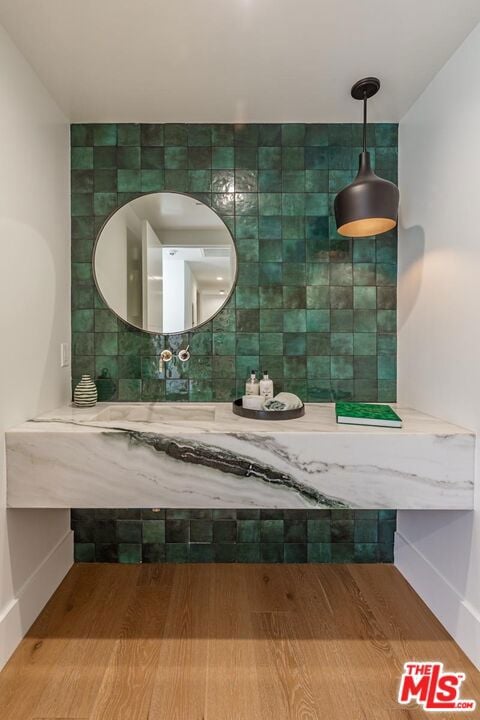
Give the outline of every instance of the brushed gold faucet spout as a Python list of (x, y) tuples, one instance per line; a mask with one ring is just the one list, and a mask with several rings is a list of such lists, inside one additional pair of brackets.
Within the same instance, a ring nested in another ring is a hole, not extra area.
[(160, 373), (163, 374), (164, 370), (164, 364), (169, 362), (173, 359), (173, 354), (170, 350), (166, 349), (161, 352), (159, 359), (159, 364), (158, 368)]

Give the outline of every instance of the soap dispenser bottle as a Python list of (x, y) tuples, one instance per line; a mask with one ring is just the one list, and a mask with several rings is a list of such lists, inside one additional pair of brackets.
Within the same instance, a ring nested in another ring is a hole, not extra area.
[(267, 370), (263, 370), (263, 379), (259, 382), (260, 390), (260, 395), (266, 399), (273, 398), (273, 381), (269, 378)]
[(260, 395), (260, 388), (258, 379), (256, 378), (256, 374), (255, 370), (251, 370), (250, 377), (247, 379), (245, 387), (245, 395)]

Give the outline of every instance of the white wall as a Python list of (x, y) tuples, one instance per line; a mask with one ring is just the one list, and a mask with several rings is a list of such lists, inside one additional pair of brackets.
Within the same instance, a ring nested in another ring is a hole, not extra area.
[(185, 327), (185, 280), (186, 264), (184, 259), (181, 254), (170, 255), (168, 250), (164, 248), (162, 257), (163, 273), (163, 332), (181, 332)]
[(194, 306), (196, 303), (196, 299), (198, 288), (195, 276), (188, 262), (185, 262), (185, 273), (184, 296), (184, 323), (183, 327), (186, 329), (191, 328), (194, 324), (193, 319), (194, 313)]
[(162, 244), (148, 220), (142, 220), (142, 275), (143, 313), (143, 327), (149, 330), (161, 333), (163, 328), (163, 278), (163, 253)]
[(218, 294), (210, 294), (206, 292), (201, 292), (199, 299), (200, 301), (199, 322), (204, 322), (210, 319), (218, 310), (225, 301), (225, 296), (221, 296)]
[(103, 295), (107, 303), (122, 317), (127, 318), (127, 255), (128, 209), (116, 213), (111, 217), (102, 232), (101, 239), (95, 247), (95, 272)]
[(127, 289), (127, 258), (128, 254), (127, 241), (131, 233), (141, 244), (142, 224), (134, 209), (127, 204), (111, 216), (102, 231), (101, 237), (95, 249), (95, 273), (103, 295), (108, 305), (114, 309), (121, 317), (127, 318), (128, 314), (127, 305), (128, 294)]
[[(480, 61), (480, 29), (479, 25), (438, 74), (399, 124), (399, 180), (401, 199), (401, 224), (399, 236), (399, 346), (398, 393), (400, 402), (479, 431), (480, 427), (480, 226), (479, 222), (480, 170), (480, 87), (478, 80)], [(396, 551), (396, 564), (468, 655), (480, 666), (480, 492), (476, 487), (476, 512), (399, 512)]]
[(58, 584), (72, 562), (72, 544), (68, 511), (52, 511), (6, 510), (4, 430), (40, 412), (60, 405), (69, 399), (70, 368), (60, 369), (60, 342), (70, 342), (69, 258), (69, 198), (68, 123), (31, 69), (0, 27), (0, 136), (2, 140), (0, 167), (0, 540), (0, 668), (7, 659)]

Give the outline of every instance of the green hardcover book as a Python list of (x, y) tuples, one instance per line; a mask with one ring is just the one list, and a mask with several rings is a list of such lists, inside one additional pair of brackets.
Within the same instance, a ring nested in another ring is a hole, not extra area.
[(337, 402), (335, 407), (337, 423), (344, 424), (369, 425), (373, 426), (402, 428), (402, 420), (389, 405), (374, 404), (345, 402)]

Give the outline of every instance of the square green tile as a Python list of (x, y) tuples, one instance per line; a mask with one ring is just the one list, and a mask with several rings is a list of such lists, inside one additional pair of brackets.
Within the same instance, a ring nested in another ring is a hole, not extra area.
[(305, 142), (305, 125), (298, 123), (291, 123), (287, 124), (282, 124), (281, 139), (282, 145), (293, 146), (303, 146)]
[(142, 169), (140, 179), (142, 192), (158, 192), (164, 190), (164, 174), (163, 170), (158, 170)]
[[(299, 262), (290, 262), (288, 263), (284, 263), (283, 268), (283, 284), (289, 286), (295, 286), (305, 288), (306, 278), (306, 267), (305, 263)], [(305, 290), (303, 296), (305, 299)]]
[(173, 563), (184, 563), (189, 562), (189, 545), (186, 543), (167, 543), (166, 548), (166, 561)]
[(318, 542), (309, 542), (307, 546), (307, 556), (308, 562), (313, 563), (328, 563), (332, 562), (332, 546), (330, 543)]
[(284, 543), (306, 543), (307, 539), (307, 523), (306, 519), (286, 518), (284, 520)]
[(142, 545), (139, 543), (118, 543), (118, 561), (121, 563), (130, 564), (141, 563), (142, 559)]
[(234, 147), (224, 146), (226, 147), (212, 147), (212, 169), (232, 169), (235, 167), (234, 160)]
[(259, 351), (261, 355), (274, 356), (283, 354), (283, 333), (277, 332), (264, 332), (260, 334), (259, 343)]
[(281, 142), (281, 124), (274, 124), (258, 124), (258, 144), (261, 146), (279, 146)]
[[(303, 170), (298, 170), (294, 171), (283, 171), (281, 178), (281, 188), (278, 189), (288, 193), (303, 193), (305, 190), (305, 174)], [(325, 209), (328, 214), (328, 209), (326, 205)]]
[(117, 143), (117, 126), (114, 124), (99, 124), (93, 126), (93, 141), (94, 145), (101, 146), (107, 145), (108, 146), (115, 146)]
[(305, 170), (328, 170), (328, 148), (320, 146), (309, 146), (305, 148)]
[(353, 357), (349, 356), (335, 356), (331, 355), (331, 377), (337, 379), (346, 379), (353, 378)]
[(237, 520), (237, 543), (260, 543), (260, 520)]
[(94, 167), (93, 162), (93, 147), (71, 147), (71, 165), (72, 169), (91, 169)]
[(282, 148), (277, 146), (258, 147), (258, 166), (260, 170), (280, 170), (282, 163)]
[(141, 133), (141, 146), (164, 146), (164, 126), (157, 124), (142, 124), (140, 129)]
[(82, 332), (83, 333), (72, 333), (72, 351), (74, 355), (94, 355), (94, 334)]
[(259, 354), (259, 333), (236, 333), (236, 355), (245, 355), (250, 356)]
[(351, 263), (332, 263), (330, 266), (330, 281), (331, 285), (336, 286), (351, 286), (353, 283), (353, 267)]
[(72, 217), (81, 216), (88, 216), (93, 214), (93, 195), (90, 191), (90, 193), (81, 192), (83, 193), (72, 193), (71, 198), (71, 209)]
[[(142, 363), (144, 359), (133, 355), (118, 356), (118, 377), (124, 379), (140, 379), (142, 376)], [(158, 360), (157, 365), (158, 367)]]
[(140, 401), (141, 397), (141, 379), (120, 379), (119, 382), (118, 397), (120, 401), (127, 401), (136, 402)]
[(286, 543), (284, 546), (284, 562), (289, 563), (307, 563), (307, 543)]
[(236, 542), (237, 530), (237, 524), (235, 520), (214, 520), (213, 525), (213, 538), (215, 543), (232, 543)]
[(258, 136), (259, 130), (257, 124), (246, 124), (241, 123), (234, 125), (234, 141), (235, 145), (248, 146), (254, 146), (258, 144)]
[(245, 146), (247, 147), (240, 146), (236, 146), (234, 150), (234, 157), (235, 167), (240, 170), (247, 169), (257, 169), (258, 165), (257, 156), (257, 149), (254, 147)]
[(331, 312), (327, 309), (309, 309), (306, 310), (306, 329), (309, 333), (328, 332), (331, 326)]
[(305, 153), (304, 148), (300, 146), (296, 147), (291, 146), (285, 147), (282, 147), (282, 169), (287, 171), (300, 170), (304, 170), (305, 166)]
[(295, 392), (292, 387), (291, 379), (301, 379), (306, 378), (306, 361), (305, 357), (285, 357), (284, 355), (283, 362), (284, 377), (290, 381), (285, 383), (285, 386), (288, 387), (290, 392)]
[(282, 563), (284, 560), (284, 547), (283, 543), (279, 542), (274, 542), (268, 543), (260, 543), (260, 552), (261, 562), (268, 563)]
[(331, 351), (333, 355), (353, 355), (354, 348), (353, 343), (353, 333), (343, 332), (331, 332)]
[(93, 147), (93, 160), (95, 169), (117, 169), (117, 147)]
[(94, 311), (91, 309), (81, 309), (72, 311), (72, 331), (77, 332), (86, 332), (93, 331), (94, 327)]
[(117, 539), (119, 543), (142, 543), (142, 526), (141, 522), (133, 520), (116, 520)]
[(95, 353), (101, 355), (117, 355), (118, 349), (118, 335), (114, 332), (95, 332)]
[(89, 124), (73, 124), (70, 126), (70, 130), (71, 146), (88, 146), (93, 144), (93, 125)]
[(112, 311), (108, 310), (100, 309), (95, 309), (94, 314), (95, 332), (116, 332), (118, 328), (118, 323), (117, 318)]
[(237, 544), (236, 549), (236, 561), (239, 563), (257, 563), (261, 561), (261, 551), (260, 545), (257, 541), (253, 543), (241, 543)]
[(117, 167), (120, 169), (139, 169), (141, 164), (140, 159), (141, 161), (140, 147), (122, 147), (117, 149)]
[(133, 123), (127, 123), (123, 124), (117, 124), (117, 138), (119, 146), (138, 146), (140, 143), (140, 125)]
[(259, 266), (259, 277), (258, 281), (262, 286), (275, 285), (281, 285), (283, 278), (283, 265), (279, 262), (262, 262)]
[(286, 332), (306, 332), (307, 325), (306, 324), (306, 311), (303, 309), (285, 309), (283, 315), (283, 330)]
[(330, 356), (307, 356), (307, 378), (312, 379), (326, 379), (330, 378)]
[(277, 331), (283, 331), (283, 310), (275, 308), (262, 308), (260, 311), (260, 332)]
[(195, 543), (211, 543), (213, 539), (213, 524), (212, 520), (190, 519), (190, 542)]
[(141, 174), (140, 170), (122, 169), (118, 169), (117, 174), (118, 192), (139, 192), (141, 189)]
[(354, 308), (359, 309), (376, 309), (376, 287), (360, 286), (355, 286), (354, 289), (353, 300), (353, 304)]
[(260, 520), (260, 538), (262, 542), (283, 542), (284, 523), (283, 520)]
[(260, 192), (258, 195), (258, 211), (261, 216), (278, 216), (282, 212), (281, 195), (275, 192)]
[(306, 336), (304, 332), (285, 332), (283, 335), (283, 353), (285, 357), (296, 356), (300, 356), (304, 357), (306, 353)]
[(305, 146), (327, 146), (329, 142), (328, 124), (310, 124), (306, 125), (305, 132)]

